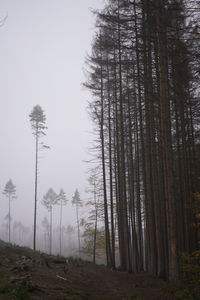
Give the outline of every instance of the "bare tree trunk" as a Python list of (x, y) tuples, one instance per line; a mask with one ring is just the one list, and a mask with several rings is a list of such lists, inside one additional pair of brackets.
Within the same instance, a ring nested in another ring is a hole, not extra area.
[(120, 150), (119, 183), (119, 190), (120, 194), (119, 199), (120, 204), (121, 222), (122, 224), (121, 229), (123, 242), (122, 247), (122, 253), (123, 253), (122, 257), (123, 259), (122, 264), (122, 268), (129, 270), (131, 268), (130, 259), (129, 235), (128, 221), (127, 206), (127, 200), (126, 181), (125, 158), (124, 128), (124, 115), (123, 102), (122, 79), (122, 59), (121, 38), (120, 15), (120, 9), (119, 0), (118, 1), (118, 6), (117, 19), (118, 17), (117, 30), (118, 35), (117, 38), (118, 52), (119, 68), (118, 73), (119, 71), (119, 126), (120, 138), (119, 140)]
[(50, 209), (50, 240), (49, 251), (51, 255), (52, 253), (52, 206)]
[(109, 144), (109, 170), (110, 190), (110, 210), (111, 230), (111, 235), (112, 255), (112, 267), (115, 268), (115, 239), (114, 220), (114, 209), (113, 190), (113, 164), (112, 159), (113, 161), (112, 152), (112, 136), (111, 117), (111, 106), (110, 87), (110, 77), (109, 73), (108, 60), (107, 62), (107, 76), (108, 84), (107, 88), (108, 100), (108, 124)]
[(34, 230), (33, 235), (33, 249), (35, 252), (36, 248), (36, 236), (37, 222), (37, 218), (36, 220), (37, 216), (37, 185), (38, 169), (38, 128), (36, 131), (36, 144), (35, 161), (35, 194), (34, 211), (34, 225), (33, 232)]
[(95, 265), (96, 261), (96, 247), (97, 233), (98, 217), (98, 209), (97, 205), (96, 192), (96, 184), (94, 184), (94, 194), (95, 210), (95, 219), (94, 234), (93, 250), (93, 262)]
[(172, 151), (170, 142), (171, 138), (170, 117), (170, 112), (168, 94), (167, 61), (166, 44), (166, 40), (165, 35), (166, 29), (164, 25), (165, 20), (164, 9), (164, 4), (162, 0), (157, 0), (157, 4), (158, 8), (156, 14), (157, 28), (158, 50), (159, 55), (160, 59), (159, 61), (160, 73), (160, 110), (161, 132), (162, 159), (163, 161), (164, 183), (164, 188), (166, 204), (167, 222), (168, 246), (169, 270), (168, 277), (170, 281), (176, 281), (178, 272), (177, 259), (177, 245), (176, 224), (175, 201), (173, 191), (173, 184)]
[(9, 243), (11, 240), (11, 196), (9, 193), (9, 209), (8, 224), (8, 232), (9, 234), (8, 233), (9, 237)]
[(61, 256), (62, 252), (62, 201), (61, 199), (60, 210), (60, 230), (59, 243), (59, 247), (60, 251), (59, 252)]
[(80, 242), (80, 232), (79, 217), (78, 204), (76, 204), (76, 212), (77, 222), (78, 236), (78, 246), (79, 258), (80, 256), (80, 247), (81, 249)]

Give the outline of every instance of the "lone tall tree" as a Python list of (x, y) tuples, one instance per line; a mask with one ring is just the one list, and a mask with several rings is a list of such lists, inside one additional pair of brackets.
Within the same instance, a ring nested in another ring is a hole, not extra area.
[(78, 189), (76, 189), (74, 195), (72, 199), (72, 204), (75, 205), (76, 209), (77, 226), (78, 234), (78, 241), (79, 257), (80, 255), (80, 232), (79, 217), (79, 208), (83, 206), (82, 201), (80, 198), (80, 195)]
[(45, 129), (47, 129), (46, 125), (45, 127), (46, 115), (45, 117), (44, 112), (42, 109), (39, 105), (36, 105), (33, 109), (30, 115), (29, 114), (32, 130), (33, 128), (33, 134), (35, 137), (35, 192), (34, 211), (34, 225), (33, 244), (33, 250), (37, 249), (36, 248), (36, 226), (37, 208), (37, 189), (38, 169), (38, 164), (39, 138), (45, 135)]
[(13, 184), (11, 178), (6, 184), (4, 189), (3, 194), (8, 198), (9, 202), (8, 220), (8, 239), (10, 243), (11, 237), (11, 232), (10, 227), (11, 229), (11, 199), (15, 198), (16, 196), (16, 186)]

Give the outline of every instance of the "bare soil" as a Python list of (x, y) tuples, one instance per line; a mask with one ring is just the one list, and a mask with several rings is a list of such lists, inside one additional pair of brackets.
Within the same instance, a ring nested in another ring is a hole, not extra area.
[(144, 273), (138, 275), (130, 274), (123, 272), (110, 270), (104, 266), (95, 265), (91, 263), (76, 259), (67, 259), (56, 256), (51, 256), (30, 250), (31, 249), (16, 246), (12, 246), (0, 241), (0, 299), (5, 300), (10, 300), (14, 299), (23, 300), (96, 300), (140, 300), (144, 299), (153, 300), (173, 299), (172, 296), (167, 295), (167, 283), (161, 280)]

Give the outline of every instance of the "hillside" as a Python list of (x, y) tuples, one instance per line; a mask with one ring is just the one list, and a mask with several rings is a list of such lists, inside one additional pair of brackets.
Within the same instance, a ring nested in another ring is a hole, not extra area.
[(76, 259), (69, 258), (67, 260), (61, 257), (55, 256), (51, 256), (37, 252), (35, 253), (30, 249), (11, 245), (0, 241), (0, 299), (5, 300), (17, 299), (22, 300), (34, 299), (37, 300), (87, 300), (127, 300), (146, 299), (150, 300), (167, 299), (173, 299), (165, 295), (166, 289), (166, 283), (160, 280), (151, 277), (145, 274), (135, 275), (125, 273), (127, 272), (113, 271), (108, 269), (104, 266), (98, 266), (91, 263)]

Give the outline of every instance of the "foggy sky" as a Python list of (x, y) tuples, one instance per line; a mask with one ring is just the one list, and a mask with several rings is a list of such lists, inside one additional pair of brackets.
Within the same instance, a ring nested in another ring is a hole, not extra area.
[[(86, 53), (90, 51), (90, 46), (94, 32), (95, 16), (91, 13), (90, 8), (100, 8), (104, 5), (102, 0), (0, 0), (0, 17), (4, 18), (8, 12), (8, 17), (4, 25), (0, 29), (0, 133), (1, 139), (0, 162), (0, 224), (5, 222), (4, 218), (8, 211), (8, 202), (2, 192), (7, 181), (11, 178), (17, 189), (17, 199), (12, 202), (12, 216), (14, 220), (21, 221), (27, 225), (32, 226), (33, 222), (35, 145), (29, 119), (29, 115), (33, 107), (38, 104), (44, 109), (47, 120), (46, 124), (48, 129), (42, 141), (51, 148), (40, 153), (39, 169), (38, 206), (39, 211), (38, 220), (38, 226), (43, 217), (48, 214), (41, 206), (40, 201), (50, 186), (57, 192), (62, 187), (70, 201), (75, 189), (79, 189), (82, 198), (86, 198), (85, 190), (86, 186), (86, 172), (88, 167), (83, 161), (88, 158), (87, 150), (90, 145), (92, 127), (86, 111), (87, 102), (92, 96), (80, 86), (85, 79), (83, 71)], [(70, 223), (71, 213), (70, 204), (66, 210), (64, 224)]]

